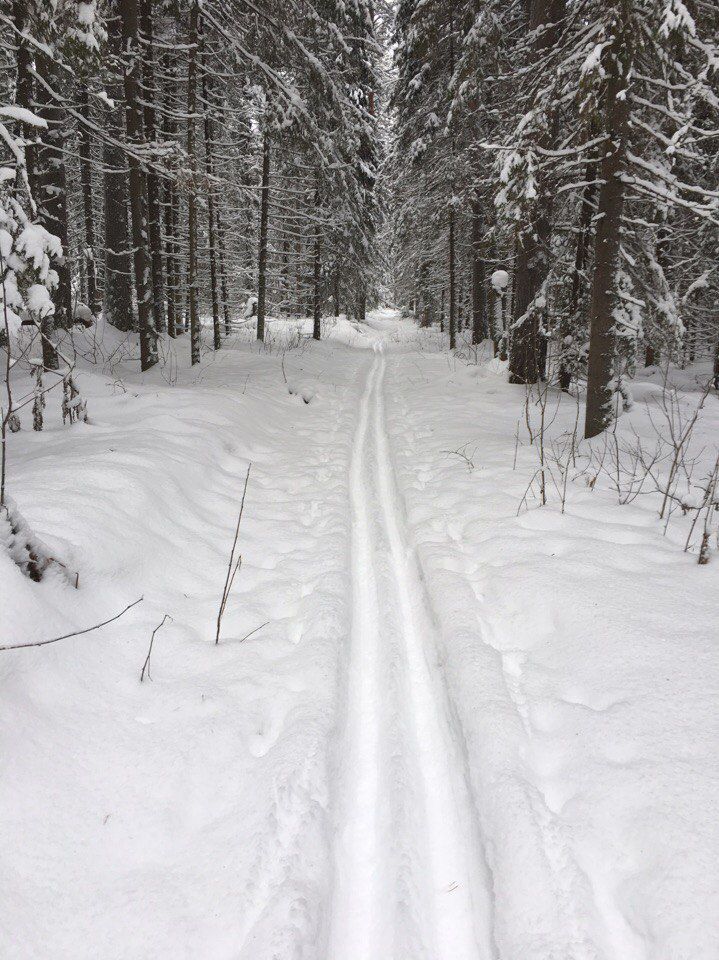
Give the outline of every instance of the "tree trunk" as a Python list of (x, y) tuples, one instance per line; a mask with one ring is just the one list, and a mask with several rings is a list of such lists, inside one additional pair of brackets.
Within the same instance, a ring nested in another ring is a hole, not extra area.
[(195, 142), (195, 117), (197, 102), (196, 78), (197, 70), (197, 51), (199, 36), (199, 11), (198, 0), (192, 0), (190, 11), (188, 38), (189, 51), (188, 55), (187, 124), (187, 153), (190, 171), (190, 181), (188, 193), (188, 298), (191, 344), (191, 364), (198, 364), (201, 359), (201, 337), (198, 294), (197, 254), (198, 238), (197, 198)]
[[(156, 330), (164, 330), (166, 325), (164, 291), (165, 286), (162, 250), (160, 190), (159, 177), (154, 170), (148, 169), (146, 176), (149, 250), (151, 261), (151, 278), (154, 321)], [(142, 66), (144, 110), (144, 124), (145, 140), (149, 143), (154, 143), (157, 138), (155, 102), (154, 40), (152, 18), (152, 0), (140, 0), (140, 27), (144, 42)]]
[(301, 269), (302, 247), (302, 241), (298, 237), (296, 247), (294, 281), (294, 290), (296, 315), (300, 317), (302, 306), (302, 282)]
[(207, 178), (208, 220), (208, 234), (211, 296), (213, 323), (213, 343), (215, 351), (220, 349), (222, 343), (220, 317), (217, 269), (217, 249), (215, 223), (216, 219), (215, 206), (215, 188), (213, 180), (213, 126), (210, 114), (210, 84), (208, 76), (207, 51), (203, 45), (201, 68), (202, 73), (203, 122), (205, 146), (205, 171)]
[[(321, 227), (318, 221), (315, 227), (313, 269), (313, 337), (316, 341), (321, 339), (321, 308), (322, 304), (321, 293)], [(316, 181), (314, 204), (315, 213), (319, 220), (320, 202), (320, 196), (319, 177)]]
[(483, 224), (479, 197), (475, 197), (472, 206), (472, 343), (477, 346), (487, 335), (486, 312), (485, 263), (482, 250), (483, 234)]
[(602, 59), (606, 75), (604, 98), (605, 129), (609, 137), (601, 163), (590, 322), (590, 337), (588, 362), (585, 437), (590, 438), (602, 433), (612, 421), (613, 382), (615, 359), (615, 324), (614, 311), (618, 302), (617, 289), (621, 242), (621, 228), (625, 189), (622, 177), (626, 157), (629, 114), (628, 98), (618, 96), (626, 88), (632, 61), (629, 18), (625, 16), (609, 47), (605, 49)]
[(456, 345), (456, 301), (455, 278), (455, 217), (453, 204), (449, 207), (449, 232), (448, 243), (449, 249), (448, 253), (449, 259), (449, 327), (450, 349), (455, 349)]
[(340, 266), (338, 261), (335, 265), (333, 273), (333, 307), (334, 317), (338, 319), (340, 312)]
[[(68, 253), (68, 219), (66, 174), (63, 152), (66, 130), (64, 124), (65, 117), (63, 109), (57, 105), (44, 85), (38, 82), (36, 92), (38, 114), (48, 125), (42, 132), (40, 144), (36, 150), (34, 178), (39, 222), (52, 234), (59, 238), (63, 253), (62, 258), (53, 262), (53, 266), (58, 276), (58, 283), (53, 295), (55, 314), (42, 320), (42, 342), (43, 362), (46, 369), (58, 369), (59, 364), (55, 341), (55, 329), (60, 328), (69, 329), (72, 324), (73, 314), (71, 277)], [(62, 89), (62, 79), (58, 76), (53, 60), (44, 53), (37, 52), (37, 70), (40, 77)]]
[[(516, 279), (513, 303), (513, 319), (509, 361), (509, 382), (520, 384), (536, 383), (545, 374), (540, 329), (540, 311), (532, 305), (549, 273), (549, 246), (551, 238), (552, 198), (541, 183), (536, 215), (518, 233), (516, 241), (515, 275)], [(528, 24), (530, 32), (535, 32), (533, 55), (535, 62), (557, 42), (566, 13), (565, 0), (533, 0)], [(556, 139), (558, 117), (554, 116), (545, 135), (541, 139), (541, 147), (550, 148)]]
[[(179, 317), (179, 276), (178, 253), (176, 240), (178, 226), (177, 219), (178, 215), (175, 182), (169, 176), (162, 180), (162, 187), (164, 224), (167, 332), (172, 339), (178, 335)], [(166, 76), (166, 86), (163, 91), (163, 115), (162, 120), (163, 138), (169, 142), (173, 140), (176, 132), (176, 126), (172, 113), (172, 98), (176, 84), (175, 56), (168, 52), (164, 52), (161, 59), (161, 73)]]
[[(103, 312), (106, 321), (121, 331), (130, 331), (134, 326), (132, 295), (132, 271), (128, 219), (128, 192), (126, 156), (121, 146), (114, 145), (124, 138), (124, 127), (121, 103), (123, 99), (122, 82), (109, 73), (107, 90), (109, 97), (118, 105), (105, 109), (104, 127), (109, 136), (103, 145), (104, 238), (105, 256), (103, 299)], [(118, 58), (122, 50), (121, 22), (116, 14), (107, 19), (108, 52), (111, 57)]]
[[(545, 270), (542, 246), (533, 232), (519, 233), (516, 239), (514, 311), (509, 357), (509, 383), (528, 384), (536, 383), (539, 378), (539, 315), (537, 310), (530, 307), (543, 281)], [(548, 239), (545, 233), (543, 240)]]
[[(140, 341), (141, 369), (145, 371), (157, 363), (157, 332), (153, 323), (151, 297), (152, 293), (149, 281), (151, 265), (148, 250), (147, 204), (144, 179), (140, 161), (135, 152), (128, 153), (130, 206), (132, 229), (133, 259), (135, 286), (137, 298)], [(124, 61), (124, 83), (127, 138), (132, 148), (141, 146), (143, 140), (143, 116), (139, 78), (140, 64), (138, 0), (120, 0)]]
[(257, 339), (264, 342), (265, 330), (266, 296), (266, 275), (268, 236), (269, 201), (270, 187), (270, 161), (271, 157), (269, 133), (266, 129), (263, 139), (263, 153), (261, 193), (260, 223), (258, 257), (257, 312)]
[[(85, 233), (85, 262), (88, 306), (94, 315), (98, 315), (100, 307), (98, 294), (95, 250), (96, 246), (95, 237), (93, 205), (92, 200), (93, 196), (91, 170), (91, 146), (89, 130), (81, 123), (78, 127), (81, 182)], [(81, 83), (79, 93), (79, 111), (86, 120), (90, 120), (90, 109), (88, 89), (85, 83)]]
[[(595, 159), (586, 164), (585, 175), (586, 185), (583, 192), (580, 211), (579, 228), (572, 279), (572, 286), (570, 296), (568, 315), (561, 329), (562, 340), (569, 335), (578, 321), (579, 306), (583, 272), (586, 266), (596, 190), (596, 179), (597, 169)], [(572, 372), (562, 360), (559, 372), (559, 384), (562, 392), (568, 392), (572, 378)]]
[(231, 332), (231, 324), (229, 308), (227, 277), (225, 255), (224, 226), (220, 208), (221, 198), (218, 197), (217, 224), (218, 257), (219, 261), (220, 284), (222, 300), (223, 319), (225, 331), (225, 335), (229, 336)]
[[(26, 0), (13, 0), (13, 22), (15, 27), (17, 39), (16, 66), (16, 105), (29, 110), (33, 110), (33, 82), (31, 72), (33, 56), (30, 44), (22, 37), (28, 26), (28, 5)], [(34, 180), (34, 167), (36, 134), (32, 126), (25, 124), (20, 124), (25, 142), (25, 167), (29, 188), (33, 201), (38, 201), (35, 195), (36, 187)]]

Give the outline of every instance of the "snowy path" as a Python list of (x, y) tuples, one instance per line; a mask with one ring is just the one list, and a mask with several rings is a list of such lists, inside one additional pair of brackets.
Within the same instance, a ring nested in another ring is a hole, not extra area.
[(352, 627), (340, 792), (335, 881), (328, 960), (372, 960), (409, 955), (430, 960), (478, 960), (493, 956), (489, 886), (482, 867), (484, 859), (462, 759), (437, 658), (431, 610), (404, 521), (385, 424), (383, 389), (386, 361), (382, 342), (377, 343), (362, 398), (350, 469), (350, 492), (352, 523)]
[[(86, 365), (82, 373), (93, 422), (12, 435), (12, 484), (20, 509), (51, 551), (81, 573), (79, 591), (57, 578), (35, 585), (0, 552), (0, 634), (10, 643), (60, 634), (97, 621), (142, 594), (146, 601), (98, 634), (6, 654), (0, 662), (0, 958), (52, 960), (553, 960), (715, 960), (719, 955), (719, 835), (716, 812), (718, 562), (702, 568), (658, 527), (650, 500), (618, 507), (612, 491), (571, 483), (567, 503), (517, 511), (537, 464), (535, 447), (514, 440), (525, 402), (497, 364), (449, 358), (438, 338), (383, 309), (360, 324), (342, 321), (318, 344), (308, 320), (298, 349), (293, 325), (273, 320), (271, 344), (259, 349), (249, 330), (197, 370), (182, 353), (175, 385), (161, 367), (140, 375), (129, 360), (106, 371)], [(217, 647), (212, 632), (244, 475), (251, 460), (252, 478), (242, 529), (243, 564)], [(153, 649), (152, 682), (138, 682), (150, 634), (166, 612), (172, 616)], [(572, 405), (559, 409), (553, 437), (570, 436), (576, 416)], [(719, 434), (719, 403), (707, 404), (706, 446)], [(637, 407), (629, 428), (651, 437), (650, 414)]]

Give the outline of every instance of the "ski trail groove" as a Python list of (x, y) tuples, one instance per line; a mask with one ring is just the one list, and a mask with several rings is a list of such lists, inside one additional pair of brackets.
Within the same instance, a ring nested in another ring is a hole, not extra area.
[[(442, 678), (435, 664), (434, 633), (427, 594), (405, 528), (385, 424), (382, 385), (387, 367), (382, 344), (378, 343), (363, 394), (350, 467), (350, 496), (352, 519), (352, 629), (339, 808), (340, 831), (335, 852), (336, 863), (328, 960), (394, 960), (397, 867), (384, 813), (402, 799), (418, 806), (420, 829), (412, 840), (423, 953), (429, 960), (490, 960), (494, 955), (491, 930), (491, 896), (473, 807)], [(388, 693), (383, 684), (383, 664), (395, 649), (403, 679), (401, 701), (398, 705), (409, 733), (407, 762), (415, 772), (407, 797), (385, 796), (392, 781), (383, 775), (393, 744), (384, 703)], [(377, 571), (389, 567), (389, 574), (382, 579)], [(394, 595), (383, 597), (380, 587)]]
[(379, 653), (378, 594), (372, 559), (370, 510), (364, 491), (367, 483), (365, 455), (370, 419), (370, 402), (378, 371), (376, 359), (367, 377), (352, 449), (350, 472), (352, 619), (348, 673), (346, 717), (342, 760), (340, 814), (342, 829), (337, 839), (336, 862), (329, 949), (329, 960), (375, 960), (389, 956), (389, 928), (386, 916), (387, 898), (382, 895), (382, 846), (379, 819), (380, 793), (381, 689), (378, 681)]
[(483, 906), (477, 893), (479, 858), (476, 850), (474, 817), (462, 771), (441, 679), (434, 664), (435, 652), (432, 648), (433, 630), (424, 586), (405, 532), (385, 423), (382, 387), (386, 366), (384, 353), (380, 346), (379, 370), (375, 387), (374, 431), (377, 471), (377, 490), (389, 546), (401, 618), (401, 630), (409, 699), (407, 706), (414, 727), (421, 793), (424, 806), (426, 857), (430, 875), (425, 878), (427, 903), (430, 912), (428, 938), (432, 957), (438, 960), (477, 960), (491, 955), (488, 946), (480, 947), (483, 938), (478, 915)]

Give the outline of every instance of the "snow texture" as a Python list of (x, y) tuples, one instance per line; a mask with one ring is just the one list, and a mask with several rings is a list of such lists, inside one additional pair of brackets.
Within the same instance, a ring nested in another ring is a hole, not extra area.
[[(145, 596), (126, 616), (97, 632), (0, 656), (0, 850), (0, 955), (15, 960), (450, 960), (715, 960), (719, 954), (719, 832), (716, 815), (719, 561), (701, 567), (662, 531), (651, 496), (620, 507), (607, 489), (572, 481), (565, 505), (518, 507), (537, 462), (534, 446), (513, 441), (525, 400), (496, 360), (449, 363), (434, 331), (420, 331), (390, 311), (377, 311), (363, 325), (340, 319), (320, 344), (281, 321), (271, 321), (265, 348), (245, 325), (198, 369), (178, 357), (143, 375), (133, 372), (118, 334), (98, 326), (71, 332), (106, 351), (107, 371), (87, 366), (79, 373), (92, 420), (64, 428), (49, 401), (43, 434), (25, 428), (10, 438), (8, 487), (32, 533), (79, 578), (78, 590), (51, 567), (41, 583), (30, 582), (6, 552), (0, 552), (0, 643), (26, 643), (90, 626)], [(240, 536), (243, 560), (216, 647), (214, 625), (248, 463), (253, 464)], [(658, 386), (639, 383), (626, 429), (646, 430)], [(155, 636), (150, 680), (138, 681), (152, 631), (167, 613), (172, 617)], [(706, 443), (719, 431), (719, 403), (711, 396), (706, 406)], [(570, 430), (577, 410), (566, 398), (551, 429)]]

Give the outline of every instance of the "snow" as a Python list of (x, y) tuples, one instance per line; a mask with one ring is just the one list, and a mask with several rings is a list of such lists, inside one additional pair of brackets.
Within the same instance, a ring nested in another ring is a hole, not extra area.
[[(71, 331), (81, 354), (106, 356), (104, 368), (81, 361), (77, 376), (91, 421), (63, 428), (58, 401), (49, 394), (43, 433), (32, 433), (30, 410), (9, 440), (9, 490), (35, 538), (80, 577), (77, 591), (53, 568), (39, 585), (25, 578), (7, 553), (0, 552), (0, 643), (40, 640), (97, 623), (143, 595), (144, 601), (104, 629), (48, 646), (0, 654), (0, 847), (0, 956), (62, 960), (149, 960), (164, 956), (210, 960), (446, 960), (714, 960), (719, 954), (719, 831), (715, 817), (719, 557), (704, 567), (682, 551), (682, 519), (663, 536), (652, 495), (619, 506), (606, 481), (570, 480), (564, 510), (555, 491), (544, 508), (526, 490), (538, 456), (524, 429), (524, 390), (507, 385), (500, 361), (449, 359), (436, 331), (422, 331), (387, 310), (326, 324), (327, 340), (313, 342), (310, 324), (269, 320), (267, 346), (254, 344), (252, 324), (239, 326), (222, 350), (190, 368), (187, 337), (164, 346), (174, 361), (141, 376), (127, 360), (134, 346), (102, 325)], [(662, 388), (650, 375), (634, 385), (635, 407), (620, 419), (621, 435), (651, 437)], [(214, 626), (248, 463), (253, 466), (239, 540), (243, 560), (216, 647)], [(719, 402), (711, 395), (698, 428), (701, 449), (719, 433)], [(564, 397), (550, 428), (555, 442), (573, 428), (577, 406)], [(150, 680), (138, 680), (152, 631), (167, 613), (172, 617), (155, 636)], [(680, 403), (692, 410), (698, 389), (689, 370), (679, 378)]]
[(89, 306), (79, 301), (75, 303), (73, 310), (73, 317), (76, 322), (81, 322), (86, 326), (90, 326), (97, 321), (92, 311)]
[(0, 106), (0, 117), (4, 117), (8, 119), (18, 121), (22, 123), (40, 128), (47, 128), (47, 121), (30, 110), (19, 106), (8, 104)]
[(500, 295), (505, 292), (509, 284), (509, 275), (507, 271), (502, 269), (498, 269), (493, 272), (490, 278), (490, 282), (495, 292)]
[(595, 44), (587, 56), (580, 70), (580, 76), (584, 77), (596, 71), (599, 73), (600, 77), (604, 77), (605, 73), (601, 63), (602, 53), (608, 43), (605, 42)]
[(47, 288), (41, 284), (32, 284), (28, 289), (26, 295), (26, 303), (28, 311), (35, 314), (40, 317), (43, 317), (53, 313), (55, 308)]

